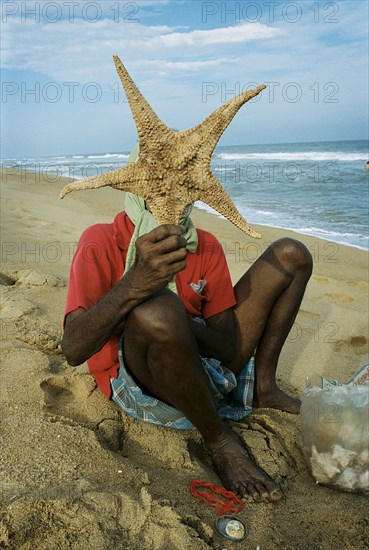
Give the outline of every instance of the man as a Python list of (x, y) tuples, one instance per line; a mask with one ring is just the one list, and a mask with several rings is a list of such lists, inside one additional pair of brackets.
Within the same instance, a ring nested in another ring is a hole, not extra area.
[(89, 368), (105, 395), (134, 417), (166, 426), (198, 429), (212, 458), (215, 469), (225, 487), (243, 497), (251, 497), (257, 500), (275, 501), (281, 497), (275, 484), (252, 460), (243, 444), (224, 422), (223, 418), (241, 418), (251, 411), (251, 405), (275, 408), (298, 414), (300, 402), (277, 388), (275, 376), (279, 355), (297, 314), (312, 268), (311, 256), (303, 243), (285, 238), (275, 242), (260, 256), (233, 288), (225, 258), (220, 243), (209, 233), (194, 228), (187, 212), (181, 224), (156, 226), (142, 199), (127, 193), (126, 211), (117, 215), (112, 224), (98, 224), (86, 230), (82, 236), (72, 263), (65, 316), (65, 327), (62, 348), (69, 363), (75, 366), (87, 360)]

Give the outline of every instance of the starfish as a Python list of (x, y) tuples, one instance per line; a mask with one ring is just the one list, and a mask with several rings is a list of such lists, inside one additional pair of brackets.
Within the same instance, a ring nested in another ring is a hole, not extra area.
[(139, 156), (135, 162), (118, 169), (69, 184), (61, 192), (61, 198), (75, 190), (100, 188), (106, 186), (125, 191), (131, 192), (143, 197), (158, 223), (178, 223), (188, 205), (200, 200), (208, 204), (245, 233), (255, 238), (262, 236), (252, 229), (238, 211), (229, 196), (212, 173), (210, 166), (211, 156), (222, 134), (242, 105), (260, 93), (266, 86), (261, 84), (256, 89), (244, 92), (228, 101), (214, 111), (198, 125), (184, 131), (175, 131), (169, 128), (156, 114), (138, 89), (118, 56), (113, 55), (114, 63), (127, 97), (137, 128), (139, 144)]

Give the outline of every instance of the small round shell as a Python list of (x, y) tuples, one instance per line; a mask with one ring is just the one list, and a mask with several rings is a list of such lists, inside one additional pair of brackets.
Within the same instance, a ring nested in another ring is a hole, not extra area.
[(216, 528), (219, 533), (224, 537), (230, 540), (235, 541), (241, 541), (246, 537), (247, 533), (247, 527), (242, 521), (235, 517), (229, 516), (223, 516), (218, 518), (216, 522)]

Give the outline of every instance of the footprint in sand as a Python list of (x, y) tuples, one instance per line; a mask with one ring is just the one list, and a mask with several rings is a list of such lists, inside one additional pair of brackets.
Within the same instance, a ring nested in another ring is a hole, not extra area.
[(164, 430), (157, 426), (143, 422), (138, 422), (128, 415), (121, 412), (115, 404), (105, 398), (97, 387), (92, 377), (88, 374), (66, 374), (49, 376), (43, 379), (40, 385), (44, 395), (43, 409), (50, 422), (59, 422), (77, 428), (91, 429), (95, 434), (100, 444), (108, 450), (116, 452), (122, 450), (132, 456), (149, 456), (151, 461), (160, 448), (160, 464), (164, 463), (170, 468), (193, 469), (193, 464), (189, 456), (189, 451), (196, 464), (208, 463), (208, 468), (211, 468), (210, 460), (206, 452), (199, 442), (201, 436), (197, 433), (192, 436), (195, 440), (187, 452), (187, 437), (180, 437), (177, 430)]
[(349, 286), (360, 289), (367, 289), (369, 285), (368, 282), (360, 280), (361, 281), (357, 281), (349, 279), (345, 281)]
[(17, 273), (17, 284), (31, 286), (42, 286), (61, 287), (66, 285), (60, 278), (50, 274), (33, 270), (23, 270), (18, 272)]
[(329, 280), (328, 278), (323, 276), (319, 276), (315, 275), (314, 277), (313, 275), (313, 280), (318, 283), (321, 284), (328, 284)]
[(17, 325), (13, 333), (16, 339), (21, 341), (31, 346), (47, 352), (53, 351), (61, 355), (60, 345), (62, 334), (60, 323), (57, 323), (46, 316), (42, 316), (38, 315), (33, 318), (28, 318)]
[(341, 303), (346, 304), (350, 303), (354, 301), (354, 298), (350, 295), (345, 294), (336, 292), (330, 292), (332, 293), (327, 293), (324, 295), (330, 298), (336, 302), (340, 302)]
[(119, 411), (115, 410), (114, 405), (103, 396), (97, 389), (96, 383), (90, 375), (79, 374), (68, 376), (54, 376), (44, 379), (40, 385), (44, 393), (44, 410), (52, 420), (86, 428), (93, 430), (101, 444), (113, 451), (117, 451), (122, 448), (123, 438), (123, 429)]
[(8, 274), (3, 272), (0, 272), (0, 285), (5, 286), (11, 286), (15, 284), (16, 280), (15, 278)]
[(320, 314), (317, 313), (309, 310), (306, 310), (302, 308), (300, 308), (299, 313), (300, 316), (306, 317), (310, 319), (313, 319), (318, 321), (320, 318)]
[(21, 285), (34, 286), (42, 286), (61, 287), (65, 286), (64, 281), (60, 278), (56, 276), (46, 273), (35, 270), (31, 270), (21, 270), (10, 274), (4, 272), (0, 272), (0, 285), (5, 286)]
[(0, 306), (2, 322), (5, 323), (13, 322), (16, 320), (24, 318), (27, 315), (33, 312), (37, 309), (35, 305), (28, 300), (19, 296), (8, 293), (9, 287), (2, 290), (1, 295)]
[(337, 340), (334, 345), (335, 351), (341, 351), (342, 349), (346, 349), (349, 351), (354, 351), (355, 354), (360, 355), (364, 355), (369, 352), (368, 348), (369, 340), (366, 336), (362, 335), (358, 335), (345, 339)]

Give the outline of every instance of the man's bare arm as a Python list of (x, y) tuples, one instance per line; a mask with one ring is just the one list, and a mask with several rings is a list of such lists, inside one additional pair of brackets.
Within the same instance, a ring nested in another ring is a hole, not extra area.
[(236, 352), (236, 341), (235, 322), (233, 309), (231, 308), (206, 320), (206, 326), (189, 318), (190, 328), (196, 339), (201, 356), (216, 358), (225, 365), (233, 359)]
[(156, 228), (136, 241), (136, 261), (132, 267), (95, 306), (88, 310), (78, 308), (67, 315), (62, 343), (62, 349), (69, 363), (75, 366), (82, 363), (101, 349), (118, 328), (123, 328), (125, 318), (132, 309), (166, 286), (171, 279), (186, 266), (186, 241), (183, 236), (183, 227), (175, 225), (164, 225)]

